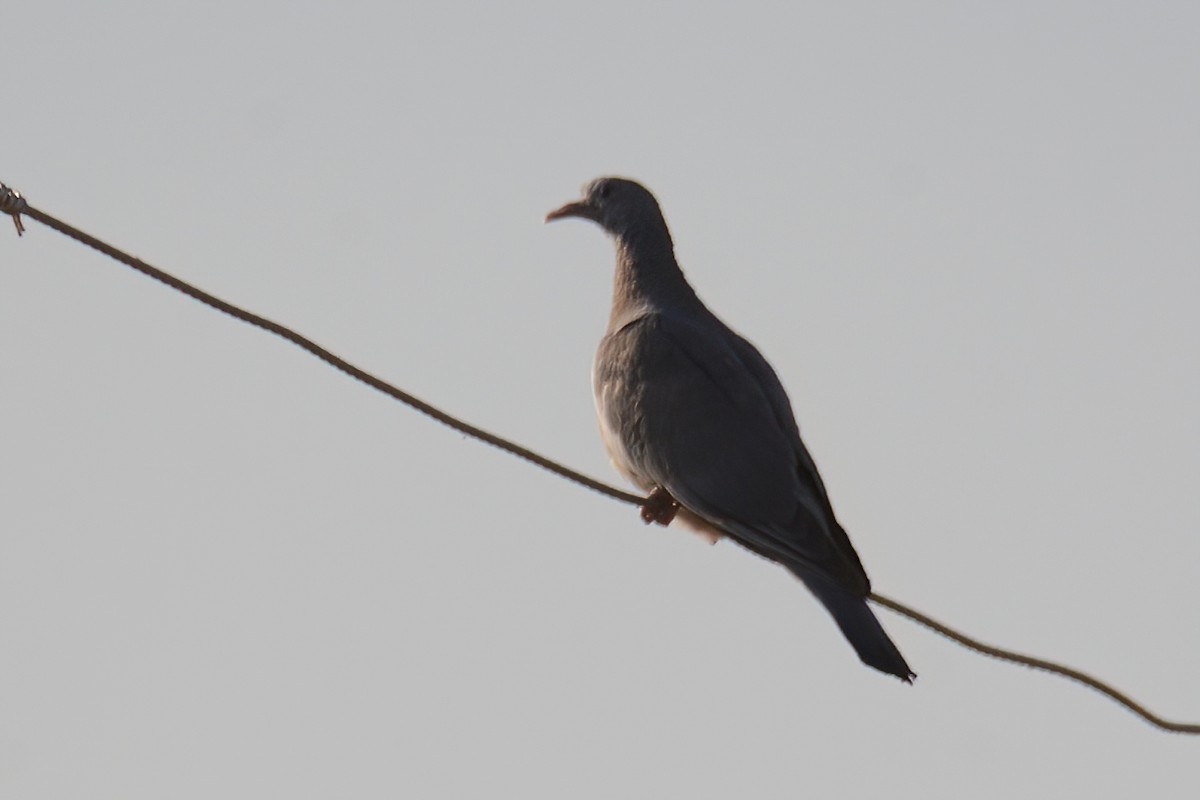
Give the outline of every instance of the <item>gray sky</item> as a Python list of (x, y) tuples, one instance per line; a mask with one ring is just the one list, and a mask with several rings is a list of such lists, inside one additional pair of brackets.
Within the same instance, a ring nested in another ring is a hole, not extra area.
[[(876, 588), (988, 640), (1094, 671), (1168, 717), (1199, 721), (1200, 475), (1200, 268), (1200, 7), (1193, 3), (882, 3), (768, 4), (522, 3), (491, 6), (277, 3), (46, 3), (6, 8), (3, 179), (40, 207), (221, 296), (281, 321), (445, 409), (615, 483), (595, 430), (588, 373), (609, 305), (612, 247), (595, 227), (540, 219), (601, 173), (635, 176), (659, 194), (692, 283), (722, 317), (761, 347), (790, 389), (803, 431)], [(681, 531), (643, 528), (634, 509), (589, 493), (431, 423), (276, 340), (185, 299), (34, 223), (21, 241), (0, 222), (0, 520), (0, 795), (17, 798), (406, 797), (1179, 797), (1195, 782), (1198, 740), (1158, 733), (1110, 702), (1065, 681), (982, 659), (881, 610), (883, 621), (921, 678), (912, 689), (861, 666), (817, 603), (784, 571), (726, 543), (711, 548)]]

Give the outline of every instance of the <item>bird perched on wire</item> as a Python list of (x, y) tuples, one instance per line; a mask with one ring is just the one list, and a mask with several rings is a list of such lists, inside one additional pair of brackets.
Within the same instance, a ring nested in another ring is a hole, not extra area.
[(641, 511), (644, 521), (666, 525), (675, 517), (714, 541), (724, 536), (790, 570), (822, 602), (865, 664), (910, 682), (915, 675), (868, 606), (870, 582), (847, 535), (837, 520), (818, 471), (800, 437), (788, 397), (774, 371), (755, 347), (721, 322), (698, 298), (675, 260), (672, 238), (655, 197), (639, 183), (608, 176), (586, 185), (583, 198), (547, 214), (547, 222), (572, 216), (597, 222), (615, 241), (617, 256), (611, 317), (593, 365), (593, 385), (603, 441), (618, 472), (650, 494)]

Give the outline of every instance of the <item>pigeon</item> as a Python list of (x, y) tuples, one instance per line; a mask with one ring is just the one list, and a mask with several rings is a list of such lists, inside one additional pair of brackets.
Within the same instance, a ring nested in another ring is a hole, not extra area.
[(605, 176), (585, 185), (582, 198), (547, 214), (546, 222), (574, 216), (597, 223), (615, 240), (616, 264), (611, 317), (593, 363), (593, 388), (603, 442), (618, 473), (650, 494), (641, 509), (643, 520), (667, 525), (674, 518), (711, 539), (726, 538), (788, 569), (824, 605), (863, 663), (910, 683), (916, 677), (867, 604), (871, 584), (846, 532), (837, 520), (816, 465), (802, 441), (787, 394), (775, 372), (758, 350), (717, 318), (698, 297), (676, 262), (672, 238), (656, 198), (637, 181)]

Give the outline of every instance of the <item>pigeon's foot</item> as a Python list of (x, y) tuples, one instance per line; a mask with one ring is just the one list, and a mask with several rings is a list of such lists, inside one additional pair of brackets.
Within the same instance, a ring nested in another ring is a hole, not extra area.
[(641, 517), (645, 524), (656, 523), (666, 527), (674, 519), (679, 508), (679, 504), (664, 488), (658, 487), (653, 490), (640, 507)]

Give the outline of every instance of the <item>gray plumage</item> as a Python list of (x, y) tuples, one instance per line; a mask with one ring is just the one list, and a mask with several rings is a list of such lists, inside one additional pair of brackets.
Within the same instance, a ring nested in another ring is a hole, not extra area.
[(772, 368), (754, 346), (721, 323), (698, 298), (677, 264), (668, 228), (653, 195), (635, 181), (603, 177), (586, 186), (584, 198), (550, 213), (547, 221), (573, 215), (597, 222), (615, 239), (617, 258), (613, 303), (608, 329), (598, 349), (593, 370), (595, 398), (603, 438), (616, 469), (641, 489), (668, 493), (679, 505), (682, 521), (713, 537), (725, 536), (792, 571), (827, 608), (864, 663), (910, 682), (914, 675), (867, 605), (870, 583), (845, 531), (839, 525), (814, 462), (802, 442), (787, 395)]

